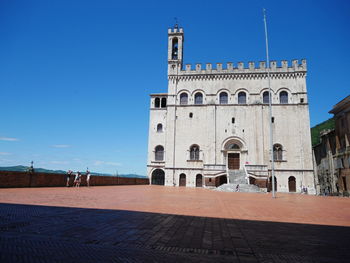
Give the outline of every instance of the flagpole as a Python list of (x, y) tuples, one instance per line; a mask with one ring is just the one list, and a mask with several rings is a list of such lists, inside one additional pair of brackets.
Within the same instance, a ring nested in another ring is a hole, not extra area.
[(263, 9), (264, 20), (265, 36), (266, 50), (267, 70), (268, 83), (269, 93), (269, 116), (270, 136), (270, 152), (271, 166), (272, 186), (272, 197), (275, 198), (275, 185), (274, 166), (273, 145), (273, 137), (272, 116), (272, 92), (271, 88), (270, 71), (270, 65), (268, 47), (268, 39), (267, 28), (266, 15), (266, 11), (267, 10)]

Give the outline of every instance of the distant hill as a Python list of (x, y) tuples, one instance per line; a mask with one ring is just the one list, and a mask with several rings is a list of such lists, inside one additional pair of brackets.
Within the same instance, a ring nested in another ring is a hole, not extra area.
[(311, 128), (312, 146), (314, 146), (320, 143), (320, 132), (324, 130), (330, 129), (334, 129), (335, 127), (335, 122), (334, 118), (331, 118)]
[[(0, 167), (0, 171), (18, 171), (23, 172), (28, 171), (29, 167), (27, 166), (17, 165), (19, 166), (4, 167)], [(59, 170), (52, 170), (41, 168), (34, 168), (35, 172), (44, 173), (50, 173), (65, 174), (66, 172), (67, 171)], [(146, 176), (134, 174), (120, 174), (117, 176), (121, 177), (138, 178), (145, 178)], [(116, 176), (111, 174), (100, 173), (91, 172), (92, 175), (97, 176)]]

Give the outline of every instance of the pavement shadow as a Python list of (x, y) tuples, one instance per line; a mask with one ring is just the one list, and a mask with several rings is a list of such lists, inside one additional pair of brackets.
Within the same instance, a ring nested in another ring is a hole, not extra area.
[(340, 262), (348, 262), (350, 255), (350, 227), (345, 227), (242, 220), (189, 216), (117, 210), (59, 207), (0, 203), (0, 262), (183, 262)]

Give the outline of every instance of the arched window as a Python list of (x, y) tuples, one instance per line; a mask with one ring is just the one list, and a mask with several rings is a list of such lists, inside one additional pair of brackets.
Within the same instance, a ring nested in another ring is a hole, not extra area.
[(219, 96), (219, 103), (222, 104), (227, 104), (228, 102), (228, 94), (225, 92), (221, 92)]
[(166, 98), (162, 98), (161, 101), (161, 108), (165, 108), (167, 105), (167, 99)]
[(269, 91), (265, 91), (263, 94), (263, 103), (265, 104), (269, 104), (269, 99), (270, 95), (269, 97)]
[(230, 143), (227, 147), (227, 150), (240, 150), (240, 146), (238, 144), (234, 143), (231, 144)]
[(155, 160), (158, 161), (163, 161), (164, 159), (164, 150), (163, 146), (159, 145), (157, 147), (156, 145), (155, 152)]
[(173, 60), (177, 60), (178, 58), (178, 39), (176, 38), (174, 38), (172, 42), (172, 58)]
[(273, 147), (273, 155), (274, 161), (282, 161), (283, 159), (283, 150), (282, 145), (278, 144), (275, 144)]
[(238, 95), (238, 104), (246, 104), (246, 93), (244, 92), (239, 92)]
[(184, 92), (180, 94), (180, 105), (187, 105), (188, 103), (188, 97), (187, 93)]
[(198, 145), (192, 145), (190, 148), (190, 160), (199, 160), (199, 150), (200, 150)]
[(163, 127), (161, 123), (160, 122), (157, 126), (157, 132), (159, 132), (159, 133), (163, 131)]
[(155, 98), (154, 105), (155, 108), (159, 108), (160, 106), (160, 98), (156, 97), (158, 98)]
[(198, 92), (195, 94), (194, 100), (195, 98), (195, 104), (199, 105), (197, 104), (203, 104), (203, 97), (202, 93)]
[(281, 91), (279, 96), (280, 100), (280, 104), (288, 104), (288, 93), (285, 91)]

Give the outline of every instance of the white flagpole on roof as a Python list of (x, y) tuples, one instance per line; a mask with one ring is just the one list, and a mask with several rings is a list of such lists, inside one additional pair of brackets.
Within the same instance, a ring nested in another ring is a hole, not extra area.
[(269, 51), (268, 44), (267, 24), (266, 19), (266, 11), (267, 10), (263, 9), (264, 19), (265, 36), (266, 50), (267, 70), (268, 81), (269, 95), (269, 111), (270, 141), (270, 153), (271, 165), (272, 193), (272, 197), (275, 198), (275, 185), (274, 166), (273, 145), (273, 137), (272, 116), (272, 92), (271, 88), (270, 71)]

